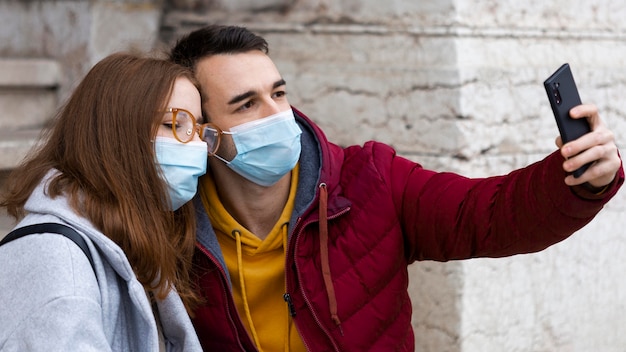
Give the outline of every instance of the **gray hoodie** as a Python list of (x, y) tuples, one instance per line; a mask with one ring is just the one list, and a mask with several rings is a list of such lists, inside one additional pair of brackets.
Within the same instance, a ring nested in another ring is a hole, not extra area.
[[(77, 216), (70, 208), (65, 197), (49, 198), (44, 192), (45, 181), (31, 195), (25, 206), (28, 214), (16, 227), (21, 227), (35, 223), (54, 222), (66, 224), (77, 230), (87, 242), (95, 265), (93, 270), (84, 252), (70, 240), (58, 234), (32, 234), (0, 246), (0, 351), (159, 351), (159, 332), (151, 304), (143, 287), (137, 279), (124, 253), (120, 247), (93, 227), (87, 219)], [(202, 351), (190, 319), (178, 294), (171, 292), (164, 300), (156, 302), (167, 351)]]

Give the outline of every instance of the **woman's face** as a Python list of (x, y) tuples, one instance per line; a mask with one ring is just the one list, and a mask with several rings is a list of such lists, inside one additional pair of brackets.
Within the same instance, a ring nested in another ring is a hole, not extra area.
[[(174, 84), (172, 94), (168, 103), (165, 109), (182, 109), (177, 112), (177, 120), (181, 121), (188, 115), (187, 112), (191, 113), (194, 116), (189, 116), (197, 123), (202, 123), (201, 100), (199, 91), (189, 79), (185, 78), (178, 78)], [(175, 138), (172, 128), (173, 112), (167, 112), (163, 114), (162, 121), (157, 131), (157, 136)], [(200, 141), (200, 137), (195, 132), (192, 141)], [(179, 129), (177, 133), (179, 133), (179, 138), (184, 137), (182, 129)]]

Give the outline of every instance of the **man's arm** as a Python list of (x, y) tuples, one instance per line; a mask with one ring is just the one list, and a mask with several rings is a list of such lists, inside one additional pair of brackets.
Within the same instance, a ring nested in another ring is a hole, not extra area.
[[(624, 181), (624, 173), (612, 134), (602, 122), (594, 106), (582, 105), (572, 110), (572, 116), (578, 118), (585, 116), (589, 117), (592, 132), (563, 146), (561, 150), (534, 164), (506, 175), (481, 179), (469, 179), (455, 174), (435, 173), (415, 167), (406, 180), (402, 192), (401, 220), (405, 233), (409, 260), (447, 260), (480, 257), (499, 257), (539, 251), (566, 238), (589, 222), (615, 194)], [(580, 178), (575, 178), (568, 173), (591, 161), (596, 161)], [(393, 163), (404, 163), (400, 159)]]

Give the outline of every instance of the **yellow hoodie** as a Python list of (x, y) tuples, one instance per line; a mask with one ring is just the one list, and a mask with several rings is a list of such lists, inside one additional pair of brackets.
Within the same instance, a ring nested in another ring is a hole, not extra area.
[(232, 283), (234, 300), (242, 320), (260, 351), (285, 351), (304, 352), (306, 349), (288, 312), (287, 305), (283, 298), (285, 287), (284, 267), (287, 242), (288, 223), (293, 209), (298, 178), (298, 165), (292, 172), (290, 194), (286, 205), (279, 219), (264, 241), (260, 239), (237, 222), (224, 208), (217, 194), (213, 179), (208, 175), (201, 180), (203, 204), (215, 231), (223, 254)]

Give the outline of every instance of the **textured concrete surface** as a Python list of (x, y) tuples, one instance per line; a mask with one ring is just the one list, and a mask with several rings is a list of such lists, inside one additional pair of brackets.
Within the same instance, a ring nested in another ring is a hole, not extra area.
[[(245, 25), (269, 39), (271, 54), (288, 83), (290, 102), (320, 124), (332, 142), (347, 145), (374, 139), (394, 145), (400, 154), (438, 171), (453, 171), (476, 177), (506, 173), (540, 159), (553, 150), (557, 131), (541, 82), (565, 61), (571, 63), (583, 102), (595, 102), (621, 145), (626, 134), (626, 105), (622, 95), (626, 88), (626, 4), (615, 1), (591, 0), (538, 2), (446, 0), (442, 1), (397, 1), (355, 0), (336, 1), (246, 0), (170, 0), (164, 8), (159, 1), (124, 0), (64, 1), (0, 2), (0, 57), (48, 58), (60, 63), (62, 71), (57, 96), (61, 100), (91, 65), (104, 54), (121, 49), (167, 48), (179, 35), (211, 22)], [(626, 285), (621, 278), (626, 270), (626, 191), (622, 191), (597, 218), (571, 238), (540, 253), (497, 259), (481, 259), (446, 263), (420, 262), (410, 267), (416, 351), (439, 352), (563, 351), (572, 352), (594, 351), (621, 352), (626, 344)]]
[[(1, 212), (0, 210), (0, 239), (4, 237), (13, 227), (15, 225), (13, 219), (11, 218), (2, 210)], [(0, 186), (2, 185), (4, 180), (7, 175), (7, 171), (0, 171)]]

